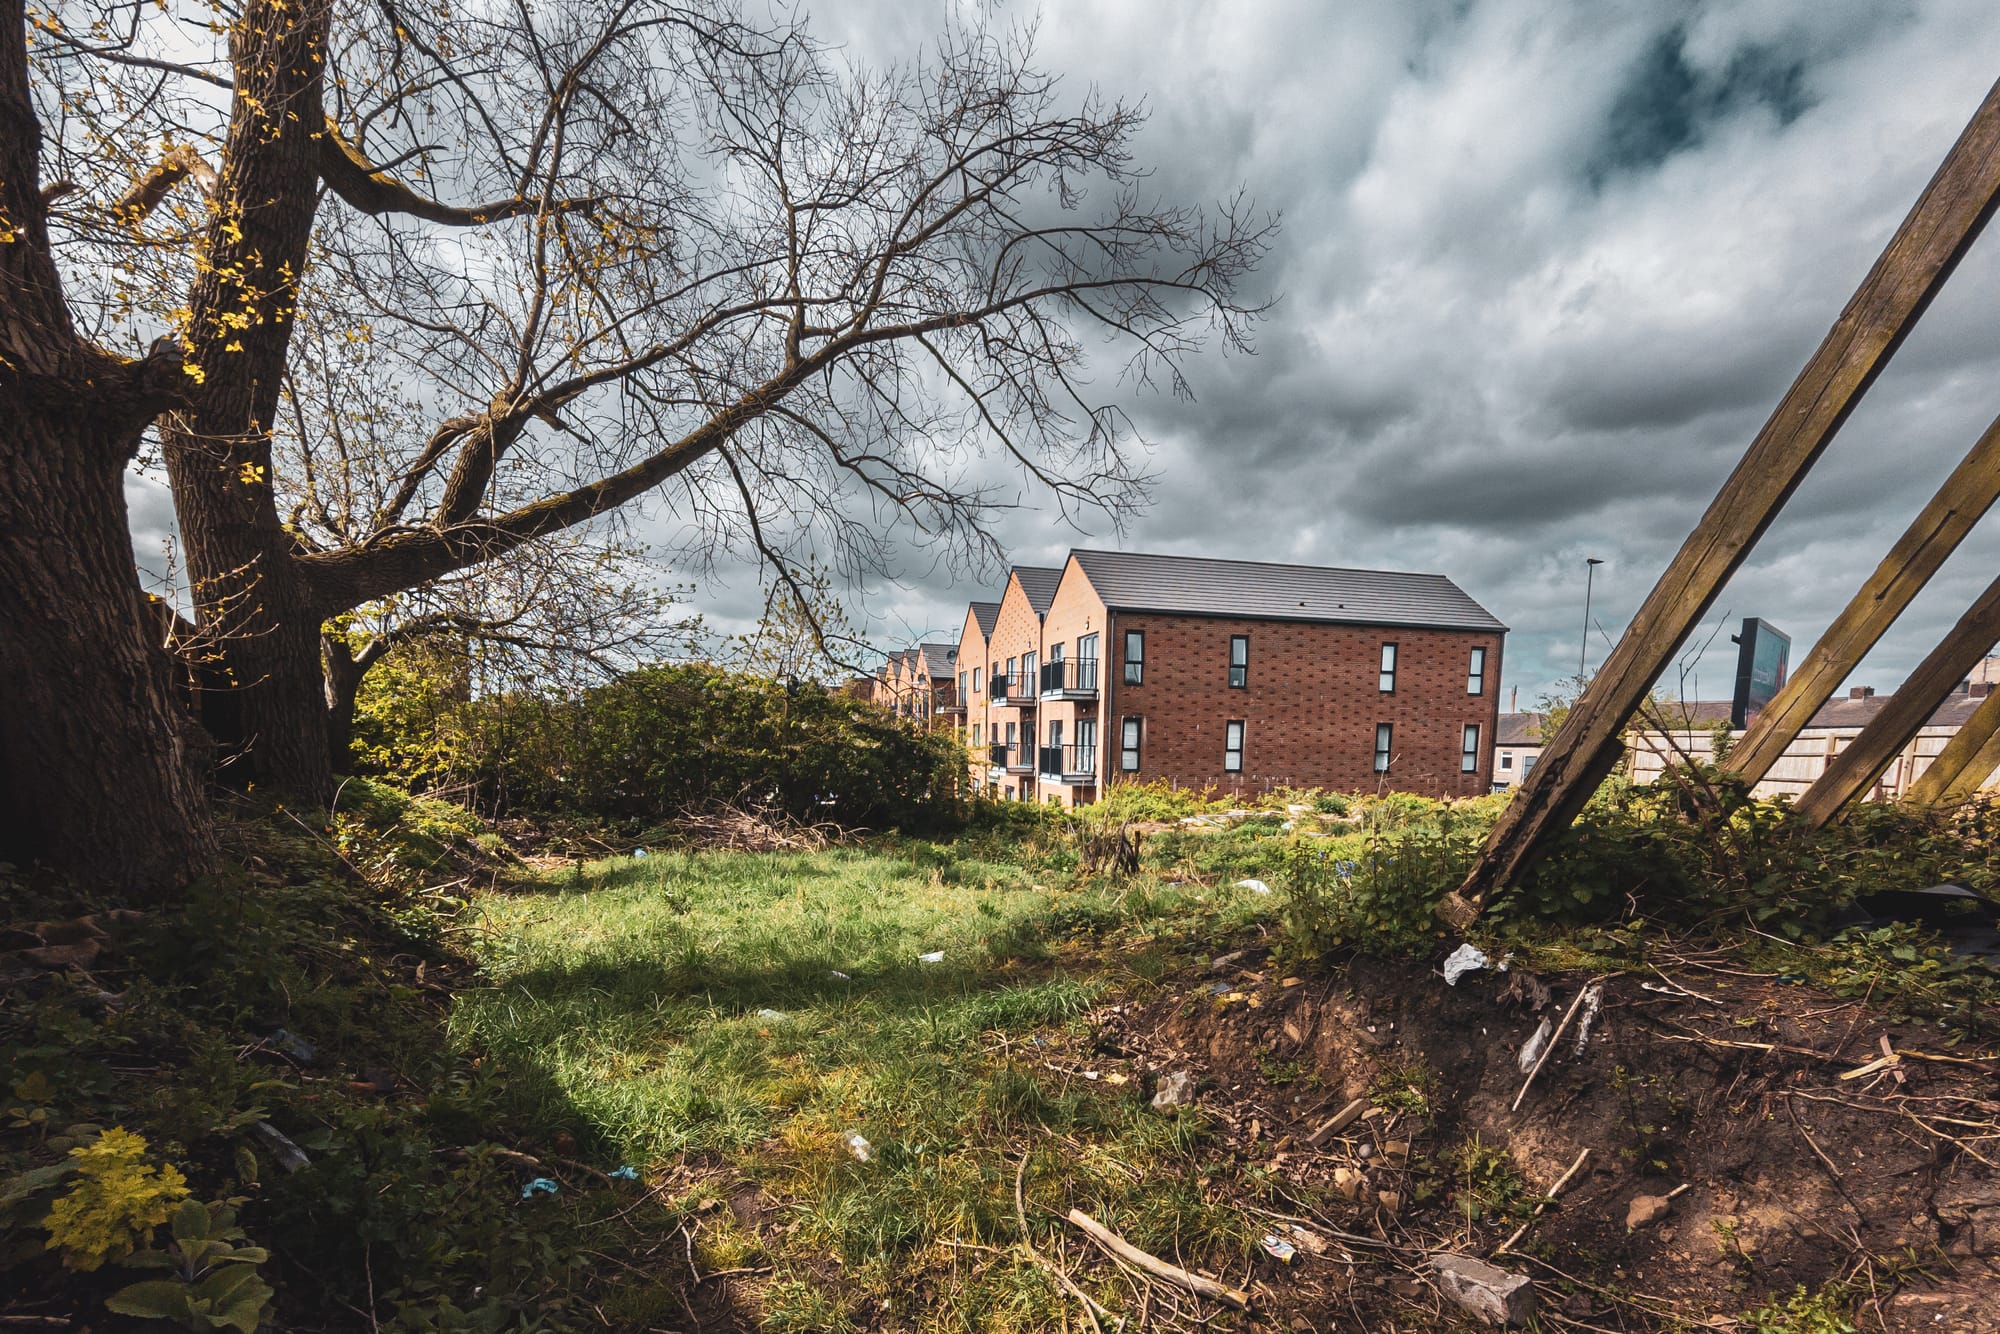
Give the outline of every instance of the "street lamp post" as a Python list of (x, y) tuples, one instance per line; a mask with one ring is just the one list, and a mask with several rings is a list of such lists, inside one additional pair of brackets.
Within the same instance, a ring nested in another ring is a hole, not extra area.
[(1590, 614), (1591, 596), (1595, 567), (1605, 562), (1599, 558), (1586, 558), (1587, 577), (1582, 640), (1580, 644), (1578, 681), (1580, 689), (1585, 677)]

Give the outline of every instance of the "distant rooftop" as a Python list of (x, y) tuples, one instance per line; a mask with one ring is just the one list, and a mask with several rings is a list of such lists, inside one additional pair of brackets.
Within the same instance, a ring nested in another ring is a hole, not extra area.
[(918, 645), (928, 676), (935, 681), (950, 678), (955, 671), (957, 648), (955, 644), (935, 642), (927, 642)]
[(1505, 631), (1507, 627), (1444, 575), (1279, 564), (1213, 558), (1076, 550), (1072, 554), (1107, 607), (1125, 610), (1455, 630)]
[(993, 633), (1000, 605), (996, 602), (972, 601), (969, 607), (982, 635), (989, 636)]

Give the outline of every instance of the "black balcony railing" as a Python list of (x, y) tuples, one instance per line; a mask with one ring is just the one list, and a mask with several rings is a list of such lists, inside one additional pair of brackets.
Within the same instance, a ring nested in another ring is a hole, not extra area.
[(1075, 697), (1094, 696), (1098, 689), (1098, 676), (1099, 660), (1092, 658), (1053, 661), (1042, 665), (1040, 672), (1040, 693), (1044, 696)]
[(1010, 688), (1010, 677), (1006, 675), (993, 675), (989, 681), (989, 693), (991, 701), (996, 704), (1003, 703), (1008, 700)]
[(995, 743), (988, 747), (988, 761), (990, 765), (1003, 766), (1008, 762), (1010, 747), (1002, 743)]
[(1042, 746), (1039, 751), (1039, 772), (1044, 776), (1070, 780), (1094, 778), (1096, 773), (1097, 749), (1094, 743), (1075, 743), (1061, 746)]

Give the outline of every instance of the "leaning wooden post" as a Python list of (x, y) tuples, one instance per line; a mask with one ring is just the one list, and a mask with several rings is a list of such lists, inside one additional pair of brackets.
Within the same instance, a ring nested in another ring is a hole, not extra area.
[(1439, 916), (1461, 928), (1471, 923), (1493, 890), (1514, 880), (1573, 818), (1615, 762), (1623, 726), (1731, 575), (1819, 456), (1987, 222), (2000, 198), (2000, 84), (1994, 85), (1911, 211), (1662, 577), (1499, 821), (1463, 885), (1439, 905)]
[[(2000, 750), (2000, 743), (1994, 743), (1996, 732), (2000, 732), (2000, 693), (1989, 693), (1908, 790), (1906, 795), (1909, 800), (1926, 805), (1935, 804), (1948, 796), (1957, 782), (1993, 742), (1993, 749)], [(1974, 775), (1975, 789), (1993, 769), (1996, 760)]]
[(2000, 495), (2000, 418), (1996, 418), (1834, 621), (1773, 700), (1758, 713), (1721, 766), (1753, 786), (1759, 781), (1898, 617)]
[(1969, 800), (1981, 791), (1987, 781), (2000, 766), (2000, 730), (1996, 730), (1987, 740), (1980, 750), (1947, 787), (1938, 800), (1941, 804), (1953, 804)]
[(1824, 825), (1871, 785), (1965, 677), (2000, 641), (2000, 578), (1996, 579), (1880, 710), (1797, 802), (1794, 812), (1813, 829)]

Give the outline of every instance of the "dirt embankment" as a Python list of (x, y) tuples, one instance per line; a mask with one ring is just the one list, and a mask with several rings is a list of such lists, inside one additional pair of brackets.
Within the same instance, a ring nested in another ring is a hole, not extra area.
[[(1201, 1078), (1196, 1100), (1216, 1118), (1228, 1150), (1270, 1172), (1272, 1216), (1295, 1194), (1295, 1214), (1325, 1235), (1353, 1234), (1322, 1257), (1301, 1253), (1280, 1273), (1260, 1265), (1280, 1327), (1430, 1328), (1457, 1315), (1423, 1275), (1422, 1256), (1441, 1250), (1490, 1256), (1585, 1151), (1559, 1198), (1496, 1263), (1534, 1278), (1548, 1324), (1627, 1329), (1705, 1322), (1844, 1283), (1863, 1330), (2000, 1331), (2000, 1061), (1967, 1059), (1943, 1031), (1778, 977), (1749, 974), (1719, 956), (1680, 955), (1660, 969), (1597, 978), (1475, 972), (1450, 988), (1435, 969), (1362, 960), (1328, 974), (1291, 977), (1254, 948), (1233, 961), (1181, 979), (1155, 1000), (1102, 1014), (1098, 1051), (1155, 1077), (1185, 1068)], [(1522, 1046), (1572, 1014), (1524, 1097)], [(1355, 1099), (1369, 1099), (1369, 1115), (1314, 1142), (1311, 1135)], [(1577, 1044), (1585, 1007), (1571, 1008), (1593, 980), (1602, 988), (1586, 1041)]]

